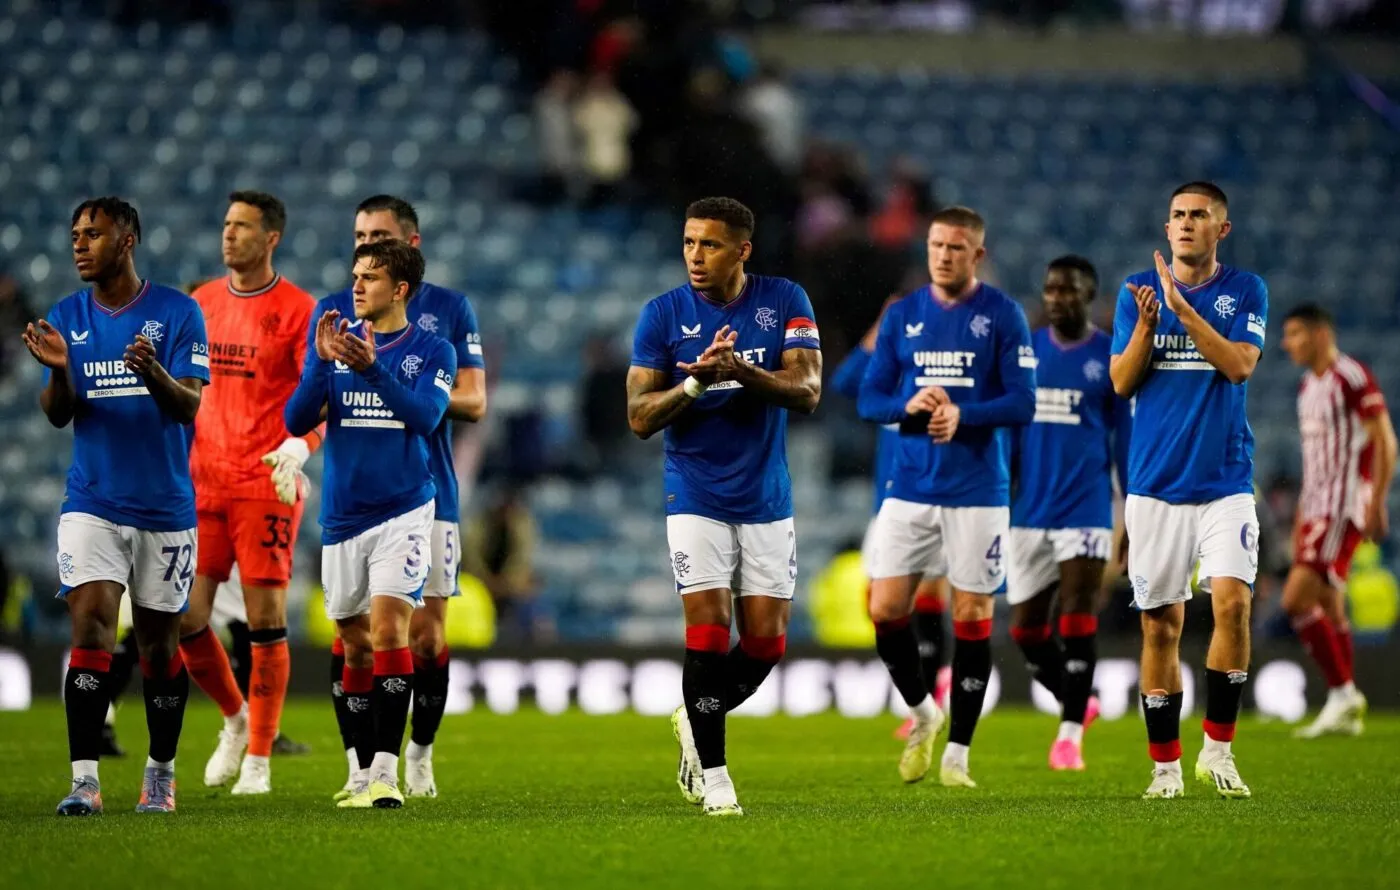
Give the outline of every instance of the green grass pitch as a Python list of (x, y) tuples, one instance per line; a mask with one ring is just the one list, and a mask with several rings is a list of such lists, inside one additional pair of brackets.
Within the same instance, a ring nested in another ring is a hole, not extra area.
[[(306, 888), (403, 887), (844, 887), (1209, 888), (1400, 887), (1400, 716), (1373, 717), (1363, 738), (1296, 742), (1284, 725), (1243, 721), (1235, 751), (1254, 800), (1225, 802), (1189, 780), (1185, 800), (1144, 802), (1137, 798), (1150, 779), (1141, 723), (1133, 718), (1098, 725), (1088, 732), (1084, 775), (1051, 774), (1044, 764), (1055, 720), (1030, 712), (998, 711), (980, 727), (972, 762), (976, 791), (899, 783), (893, 719), (851, 720), (833, 716), (731, 720), (730, 765), (747, 815), (737, 820), (708, 819), (682, 801), (674, 784), (675, 753), (666, 718), (470, 714), (446, 719), (435, 750), (439, 799), (409, 802), (402, 811), (336, 811), (329, 799), (346, 771), (327, 701), (289, 702), (284, 727), (316, 748), (309, 757), (274, 759), (274, 795), (250, 800), (203, 787), (200, 779), (218, 727), (218, 714), (202, 700), (189, 712), (179, 762), (179, 813), (170, 817), (133, 814), (146, 736), (138, 699), (123, 709), (120, 728), (131, 757), (103, 763), (104, 817), (60, 820), (52, 811), (68, 786), (63, 710), (48, 702), (29, 712), (0, 714), (0, 888), (30, 888), (80, 883), (90, 888), (287, 887)], [(1191, 719), (1185, 731), (1187, 776), (1199, 748), (1199, 720)]]

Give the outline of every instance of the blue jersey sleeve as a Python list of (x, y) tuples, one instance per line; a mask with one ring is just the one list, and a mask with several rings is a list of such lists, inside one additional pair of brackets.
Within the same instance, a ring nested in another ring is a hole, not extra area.
[(1135, 400), (1121, 398), (1111, 393), (1109, 397), (1112, 401), (1113, 455), (1120, 491), (1126, 493), (1128, 489), (1128, 473), (1130, 446), (1133, 428)]
[(1228, 338), (1234, 342), (1247, 343), (1262, 350), (1265, 342), (1268, 306), (1267, 286), (1258, 277), (1250, 276), (1251, 286), (1243, 291), (1239, 298), (1239, 305), (1233, 319)]
[(662, 371), (670, 370), (675, 364), (668, 353), (667, 342), (662, 328), (658, 304), (654, 300), (644, 308), (636, 326), (630, 365)]
[(305, 436), (320, 424), (320, 411), (329, 399), (332, 363), (321, 359), (313, 348), (308, 350), (300, 381), (284, 407), (284, 422), (291, 436)]
[(785, 320), (783, 350), (802, 348), (820, 350), (820, 339), (814, 312), (809, 296), (801, 286), (793, 283), (789, 298), (787, 316)]
[(176, 332), (171, 346), (169, 374), (176, 379), (195, 378), (207, 383), (211, 380), (207, 333), (203, 312), (197, 303), (191, 298), (184, 318)]
[(876, 344), (861, 382), (857, 404), (859, 414), (865, 420), (882, 424), (900, 422), (906, 415), (905, 406), (909, 400), (900, 391), (900, 371), (897, 347), (897, 336), (903, 315), (896, 305), (887, 312), (878, 332)]
[(438, 340), (422, 372), (416, 376), (411, 384), (403, 384), (377, 359), (362, 375), (383, 401), (410, 430), (421, 436), (430, 436), (440, 423), (448, 405), (455, 376), (456, 363), (453, 348), (444, 341)]
[(861, 383), (871, 359), (871, 353), (857, 345), (837, 366), (832, 373), (829, 384), (834, 391), (853, 400), (859, 399)]
[(484, 357), (477, 317), (469, 301), (464, 298), (462, 304), (462, 317), (452, 344), (456, 354), (456, 368), (484, 368)]
[(1112, 343), (1110, 351), (1111, 355), (1119, 355), (1126, 349), (1138, 320), (1138, 308), (1133, 294), (1126, 281), (1120, 289), (1115, 305)]
[(1010, 304), (1004, 309), (1001, 322), (997, 327), (997, 358), (1004, 394), (987, 401), (960, 404), (960, 424), (970, 426), (992, 426), (1001, 427), (1020, 426), (1031, 423), (1034, 417), (1036, 402), (1035, 355), (1027, 320), (1019, 305)]

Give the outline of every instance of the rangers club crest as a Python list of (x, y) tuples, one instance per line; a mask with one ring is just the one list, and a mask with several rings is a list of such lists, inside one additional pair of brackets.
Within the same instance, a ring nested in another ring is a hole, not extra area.
[(1227, 295), (1221, 295), (1216, 300), (1214, 304), (1215, 311), (1222, 317), (1226, 318), (1231, 317), (1235, 314), (1237, 301), (1234, 297)]
[(273, 312), (262, 316), (259, 320), (260, 327), (264, 335), (268, 336), (272, 335), (279, 329), (281, 322), (280, 313)]
[(421, 373), (423, 366), (423, 359), (414, 353), (405, 357), (401, 364), (401, 370), (405, 377), (411, 380), (415, 378)]
[(437, 333), (439, 323), (437, 318), (434, 314), (426, 313), (418, 317), (418, 326), (423, 330), (430, 333)]
[(757, 310), (755, 320), (762, 330), (767, 331), (774, 329), (778, 324), (777, 316), (774, 310), (768, 307), (762, 307)]
[(1091, 381), (1098, 381), (1102, 379), (1105, 370), (1103, 363), (1095, 359), (1086, 362), (1083, 367), (1083, 372), (1086, 380)]
[(141, 330), (141, 335), (154, 344), (160, 342), (164, 336), (164, 324), (158, 321), (152, 320), (148, 320), (144, 324)]
[(991, 321), (987, 316), (979, 314), (972, 319), (970, 323), (970, 330), (973, 335), (979, 338), (986, 338), (990, 332)]

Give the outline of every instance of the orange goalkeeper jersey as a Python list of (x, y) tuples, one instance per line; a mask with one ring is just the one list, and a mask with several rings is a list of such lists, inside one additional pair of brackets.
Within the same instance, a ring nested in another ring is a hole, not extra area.
[[(315, 298), (278, 275), (271, 284), (254, 292), (235, 292), (228, 275), (204, 284), (192, 295), (203, 310), (208, 336), (211, 382), (204, 393), (196, 420), (190, 467), (197, 492), (242, 498), (275, 498), (270, 468), (261, 463), (261, 457), (277, 448), (289, 435), (283, 419), (284, 407), (298, 383), (303, 364)], [(306, 438), (313, 452), (321, 440), (315, 432)]]

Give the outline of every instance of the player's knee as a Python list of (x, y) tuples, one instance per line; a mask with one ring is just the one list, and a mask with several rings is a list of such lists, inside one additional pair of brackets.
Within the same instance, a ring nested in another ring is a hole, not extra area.
[(396, 621), (392, 622), (388, 621), (377, 623), (371, 630), (369, 634), (371, 648), (375, 651), (385, 651), (407, 647), (409, 643), (408, 623), (405, 619), (402, 623)]
[(1181, 632), (1181, 625), (1168, 614), (1154, 615), (1148, 612), (1144, 612), (1142, 626), (1145, 646), (1152, 649), (1175, 648), (1179, 643)]
[(1098, 589), (1096, 584), (1091, 586), (1086, 582), (1061, 589), (1060, 594), (1061, 604), (1060, 602), (1061, 612), (1065, 614), (1093, 614)]
[(953, 618), (954, 622), (970, 622), (986, 620), (992, 618), (995, 604), (993, 597), (988, 595), (960, 593), (955, 595)]
[(872, 621), (877, 624), (899, 621), (908, 618), (910, 613), (910, 603), (897, 597), (872, 595), (869, 602), (869, 614)]
[(414, 623), (410, 630), (409, 648), (415, 657), (430, 659), (436, 657), (445, 644), (445, 635), (441, 626), (434, 622)]
[(178, 644), (176, 640), (168, 635), (162, 635), (151, 639), (138, 639), (137, 644), (140, 658), (144, 663), (152, 665), (161, 670), (175, 657), (178, 650)]
[(1248, 597), (1230, 593), (1230, 594), (1214, 596), (1212, 601), (1214, 619), (1217, 627), (1243, 628), (1248, 625), (1250, 613), (1250, 601)]
[(207, 614), (202, 617), (197, 616), (192, 609), (181, 615), (179, 627), (179, 637), (184, 638), (193, 636), (203, 631), (209, 623)]

